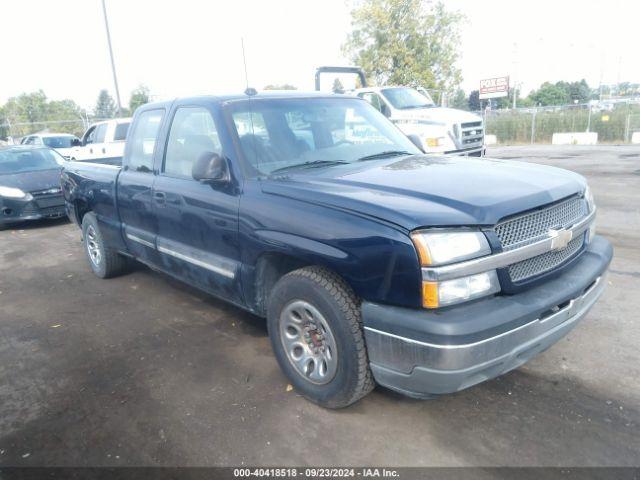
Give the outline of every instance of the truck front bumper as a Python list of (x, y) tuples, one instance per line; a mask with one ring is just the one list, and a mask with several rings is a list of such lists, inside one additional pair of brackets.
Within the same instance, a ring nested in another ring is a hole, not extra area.
[(496, 296), (437, 311), (408, 309), (364, 302), (362, 309), (366, 340), (371, 369), (377, 383), (412, 397), (423, 398), (459, 391), (517, 368), (561, 339), (583, 318), (602, 293), (606, 285), (606, 271), (612, 257), (612, 247), (606, 239), (596, 236), (577, 261), (552, 280), (515, 295)]
[(478, 157), (484, 157), (486, 152), (486, 148), (483, 144), (482, 146), (465, 149), (447, 151), (443, 152), (447, 155), (467, 156)]

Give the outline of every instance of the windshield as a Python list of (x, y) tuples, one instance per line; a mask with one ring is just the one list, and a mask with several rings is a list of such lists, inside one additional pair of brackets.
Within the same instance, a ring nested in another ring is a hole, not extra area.
[(48, 147), (53, 148), (72, 148), (72, 142), (75, 137), (71, 136), (58, 136), (56, 137), (43, 137), (42, 140), (44, 144)]
[(60, 168), (63, 161), (59, 154), (49, 149), (39, 148), (41, 149), (16, 149), (0, 150), (0, 175), (5, 174), (15, 174), (17, 173)]
[(281, 99), (255, 99), (232, 103), (229, 107), (239, 136), (240, 146), (253, 174), (262, 175), (297, 167), (324, 167), (357, 161), (401, 154), (417, 154), (421, 153), (413, 143), (380, 113), (364, 101), (356, 99), (327, 98)]
[(397, 109), (429, 108), (435, 106), (435, 105), (432, 99), (412, 88), (404, 87), (397, 87), (395, 88), (386, 88), (381, 91), (387, 100)]

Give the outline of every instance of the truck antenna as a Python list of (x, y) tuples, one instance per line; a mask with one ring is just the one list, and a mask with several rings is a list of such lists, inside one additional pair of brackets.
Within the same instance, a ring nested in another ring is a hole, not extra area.
[(253, 96), (257, 94), (257, 91), (253, 88), (249, 87), (248, 75), (247, 70), (247, 65), (245, 52), (244, 41), (243, 37), (241, 37), (241, 44), (243, 60), (245, 77), (246, 87), (246, 88), (244, 93), (248, 96)]

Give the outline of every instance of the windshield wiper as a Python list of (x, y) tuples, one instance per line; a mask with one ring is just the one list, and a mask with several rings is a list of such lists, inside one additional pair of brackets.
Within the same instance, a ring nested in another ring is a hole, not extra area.
[(395, 156), (406, 155), (411, 155), (411, 153), (407, 151), (399, 150), (389, 150), (365, 156), (359, 158), (358, 161), (364, 161), (377, 159)]
[(342, 160), (315, 160), (297, 164), (291, 165), (279, 168), (274, 170), (269, 173), (271, 174), (278, 173), (292, 169), (312, 168), (317, 167), (334, 165), (341, 164), (346, 164), (350, 162)]

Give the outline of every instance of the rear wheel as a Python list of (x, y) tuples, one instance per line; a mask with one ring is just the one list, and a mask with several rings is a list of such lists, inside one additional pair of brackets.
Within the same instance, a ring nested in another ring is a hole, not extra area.
[(354, 403), (373, 389), (374, 384), (368, 364), (361, 319), (359, 301), (347, 284), (338, 276), (326, 269), (319, 267), (307, 267), (292, 272), (282, 277), (273, 288), (269, 301), (267, 316), (270, 337), (273, 349), (280, 366), (296, 390), (315, 403), (328, 408), (342, 408)]
[(94, 273), (101, 278), (108, 278), (122, 274), (127, 270), (128, 264), (128, 259), (106, 245), (101, 234), (95, 214), (91, 212), (84, 215), (82, 222), (83, 240), (85, 251), (91, 267)]

